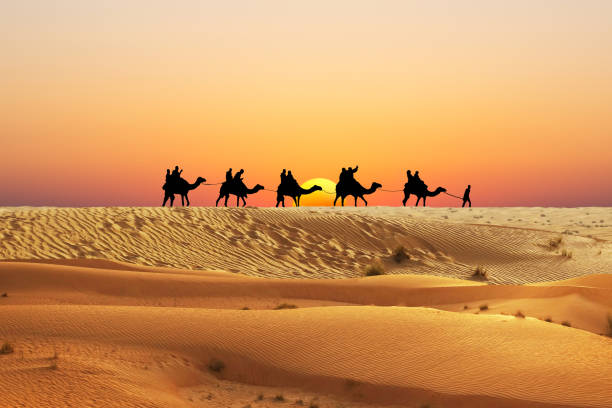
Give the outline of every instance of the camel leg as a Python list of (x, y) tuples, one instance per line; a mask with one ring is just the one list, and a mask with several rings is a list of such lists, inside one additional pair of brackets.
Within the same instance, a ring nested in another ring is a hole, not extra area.
[(341, 205), (344, 206), (345, 197), (343, 195), (341, 198)]
[(421, 197), (419, 196), (417, 196), (417, 201), (415, 205), (416, 206), (418, 207), (418, 205), (420, 201)]
[(363, 201), (365, 204), (365, 206), (368, 206), (368, 203), (363, 196), (360, 196), (360, 197)]
[(181, 193), (181, 202), (182, 206), (186, 205), (184, 203), (184, 197)]
[(405, 206), (409, 198), (409, 194), (405, 194), (404, 199), (402, 201), (403, 206)]
[(243, 197), (239, 197), (242, 199), (243, 203), (243, 207), (247, 206), (246, 205), (246, 201), (244, 196), (241, 196)]
[(226, 208), (227, 206), (228, 200), (229, 198), (229, 194), (225, 196), (224, 205)]
[(216, 201), (215, 205), (217, 208), (218, 204), (218, 203), (222, 197), (220, 194)]
[(427, 206), (426, 205), (426, 196), (424, 196), (423, 199), (423, 207)]
[(296, 206), (299, 207), (300, 205), (300, 200), (301, 196), (297, 196), (297, 202)]
[(297, 207), (299, 207), (299, 199), (297, 199), (294, 197), (292, 197), (293, 201), (294, 201), (294, 205)]
[(339, 197), (337, 194), (334, 200), (333, 205), (334, 206), (336, 206), (336, 203)]
[(170, 207), (173, 207), (173, 203), (175, 198), (173, 193), (170, 197)]
[(164, 196), (162, 207), (164, 207), (166, 203), (169, 198), (169, 195), (166, 193)]
[(358, 196), (354, 196), (355, 207), (357, 207), (357, 202)]
[(189, 206), (190, 204), (188, 197), (188, 196), (189, 195), (185, 194), (185, 199), (187, 204), (185, 205)]

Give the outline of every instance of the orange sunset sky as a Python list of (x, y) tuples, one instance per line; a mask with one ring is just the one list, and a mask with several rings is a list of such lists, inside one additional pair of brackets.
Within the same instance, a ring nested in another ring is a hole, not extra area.
[[(210, 182), (221, 181), (227, 168), (245, 168), (245, 183), (276, 189), (282, 168), (292, 169), (300, 183), (318, 176), (336, 181), (341, 167), (360, 165), (356, 178), (366, 185), (378, 180), (387, 190), (403, 187), (406, 169), (418, 170), (430, 187), (445, 186), (450, 193), (461, 194), (467, 184), (472, 184), (472, 202), (479, 206), (559, 206), (612, 205), (612, 2), (608, 1), (224, 1), (23, 1), (0, 3), (0, 126), (2, 146), (0, 205), (59, 205), (64, 206), (161, 205), (165, 168), (179, 164), (189, 182), (202, 175)], [(205, 185), (190, 193), (193, 206), (213, 206), (219, 188)], [(371, 205), (401, 205), (401, 193), (378, 192), (367, 198)], [(274, 194), (263, 191), (249, 198), (250, 205), (275, 205)], [(442, 195), (427, 201), (429, 205), (458, 205), (458, 200)]]

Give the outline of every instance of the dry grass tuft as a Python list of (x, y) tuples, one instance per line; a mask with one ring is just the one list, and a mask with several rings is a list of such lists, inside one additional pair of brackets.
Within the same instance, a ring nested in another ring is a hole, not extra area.
[(393, 250), (392, 255), (393, 260), (397, 263), (401, 263), (405, 260), (410, 260), (410, 256), (407, 252), (405, 247), (400, 245)]
[(246, 306), (242, 308), (240, 309), (242, 310), (249, 310), (251, 309), (247, 306)]
[(264, 395), (265, 394), (262, 393), (258, 394), (258, 395), (256, 399), (258, 401), (260, 401), (264, 399)]
[(275, 401), (280, 402), (284, 402), (285, 400), (284, 396), (281, 394), (279, 394), (274, 397), (274, 399)]
[(562, 236), (558, 236), (549, 240), (548, 244), (548, 248), (551, 250), (555, 250), (559, 248), (563, 241), (563, 237)]
[(8, 295), (5, 291), (4, 293), (2, 293), (1, 297), (5, 297), (4, 298), (8, 297)]
[(612, 337), (612, 314), (608, 314), (607, 318), (608, 328), (607, 335), (608, 337)]
[(212, 358), (209, 363), (208, 365), (208, 369), (213, 372), (219, 373), (223, 371), (225, 369), (225, 365), (221, 360), (214, 358)]
[(572, 327), (570, 322), (568, 321), (563, 321), (562, 323), (561, 321), (561, 325), (568, 327)]
[(375, 276), (384, 275), (385, 273), (383, 266), (379, 264), (374, 264), (367, 267), (366, 266), (365, 273), (364, 271), (365, 276)]
[(553, 321), (551, 317), (548, 317), (543, 321), (547, 322), (552, 323)]
[(283, 303), (274, 308), (274, 310), (289, 309), (294, 309), (298, 308), (297, 306), (293, 304)]
[(518, 318), (524, 318), (526, 317), (519, 309), (515, 314), (514, 316)]
[(487, 280), (488, 278), (488, 273), (484, 267), (480, 265), (478, 265), (475, 269), (472, 275), (473, 278), (483, 280)]
[(485, 311), (489, 309), (489, 308), (487, 304), (482, 304), (484, 305), (480, 305), (479, 308), (481, 311)]
[(10, 343), (6, 342), (4, 342), (0, 348), (0, 354), (10, 354), (14, 352), (14, 348)]

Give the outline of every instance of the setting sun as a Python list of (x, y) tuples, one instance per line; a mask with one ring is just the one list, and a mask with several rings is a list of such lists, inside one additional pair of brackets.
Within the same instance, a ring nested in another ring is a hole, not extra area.
[(310, 194), (302, 196), (300, 203), (300, 206), (332, 206), (335, 195), (335, 188), (336, 184), (331, 180), (324, 178), (314, 178), (305, 182), (300, 186), (306, 190), (315, 185), (321, 186), (322, 191), (316, 191)]

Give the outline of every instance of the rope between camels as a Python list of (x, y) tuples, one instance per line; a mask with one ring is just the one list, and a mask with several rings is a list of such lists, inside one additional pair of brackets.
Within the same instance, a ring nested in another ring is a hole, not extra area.
[(463, 200), (463, 198), (459, 196), (454, 195), (447, 192), (445, 192), (443, 193), (452, 197), (454, 197), (458, 199)]

